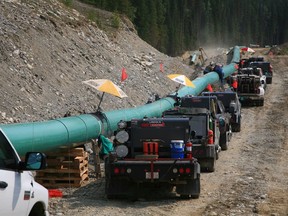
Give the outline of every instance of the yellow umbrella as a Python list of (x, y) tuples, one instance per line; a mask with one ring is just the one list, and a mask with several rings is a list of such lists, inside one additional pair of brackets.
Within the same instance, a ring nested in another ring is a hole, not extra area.
[(99, 108), (103, 98), (104, 94), (104, 93), (108, 93), (117, 97), (121, 98), (128, 97), (119, 87), (110, 80), (106, 79), (93, 79), (95, 80), (90, 79), (92, 80), (83, 81), (83, 83), (88, 85), (102, 92), (103, 92), (98, 106), (97, 111), (99, 111)]
[(191, 81), (191, 80), (184, 75), (180, 74), (169, 74), (171, 75), (167, 75), (167, 77), (174, 81), (186, 86), (190, 87), (195, 88), (195, 86)]

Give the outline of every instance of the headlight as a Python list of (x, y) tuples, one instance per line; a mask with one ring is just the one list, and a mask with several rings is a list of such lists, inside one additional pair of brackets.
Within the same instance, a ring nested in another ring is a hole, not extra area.
[(128, 154), (128, 147), (124, 145), (119, 145), (115, 147), (115, 151), (118, 157), (122, 158), (127, 156)]
[(115, 136), (116, 141), (117, 141), (122, 144), (128, 141), (129, 137), (129, 134), (124, 130), (122, 130), (118, 132), (117, 133)]

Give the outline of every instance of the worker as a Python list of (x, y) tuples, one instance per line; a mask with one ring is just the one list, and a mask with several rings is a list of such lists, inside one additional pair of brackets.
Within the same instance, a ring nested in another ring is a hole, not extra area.
[(221, 86), (221, 87), (224, 91), (224, 75), (222, 67), (224, 67), (220, 64), (215, 64), (214, 69), (213, 67), (213, 71), (217, 73), (218, 74)]
[(210, 63), (207, 67), (206, 65), (206, 69), (205, 67), (203, 74), (204, 72), (204, 75), (210, 72), (212, 72), (215, 65), (215, 64), (213, 61), (211, 62)]
[(105, 135), (100, 134), (98, 137), (98, 145), (100, 149), (99, 155), (101, 159), (105, 161), (106, 158), (108, 157), (109, 153), (113, 151), (114, 149), (113, 144), (109, 139), (104, 136)]

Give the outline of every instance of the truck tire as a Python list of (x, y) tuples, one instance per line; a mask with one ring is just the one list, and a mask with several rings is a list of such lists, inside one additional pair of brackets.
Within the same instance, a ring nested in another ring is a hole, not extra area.
[(232, 131), (235, 132), (240, 132), (241, 130), (241, 118), (239, 115), (238, 119), (238, 123), (233, 124), (232, 127)]
[(30, 213), (29, 212), (29, 216), (45, 216), (44, 208), (42, 204), (40, 203), (36, 203), (33, 207)]
[(264, 106), (264, 100), (265, 99), (261, 100), (258, 102), (258, 106)]
[(215, 171), (216, 159), (216, 154), (215, 157), (213, 159), (209, 159), (208, 162), (208, 166), (206, 167), (206, 171), (209, 172), (214, 172)]
[(266, 76), (266, 84), (272, 84), (272, 78), (269, 77), (268, 79)]
[(219, 143), (221, 147), (221, 150), (227, 150), (228, 148), (228, 142), (227, 131), (222, 135), (220, 135), (220, 138)]
[(241, 130), (241, 124), (235, 124), (233, 128), (234, 128), (233, 131), (234, 132), (240, 132)]

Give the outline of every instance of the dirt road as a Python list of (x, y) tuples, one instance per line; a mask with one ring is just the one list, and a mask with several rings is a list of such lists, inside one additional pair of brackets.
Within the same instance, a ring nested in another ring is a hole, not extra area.
[(288, 105), (288, 56), (276, 56), (268, 60), (273, 64), (274, 72), (273, 83), (268, 86), (263, 107), (242, 108), (242, 128), (240, 133), (234, 133), (228, 150), (221, 152), (220, 157), (216, 164), (216, 171), (213, 173), (205, 173), (201, 174), (201, 194), (199, 199), (186, 200), (182, 200), (174, 194), (160, 198), (153, 194), (144, 199), (140, 199), (136, 201), (124, 200), (106, 200), (104, 192), (104, 179), (97, 180), (83, 187), (76, 190), (66, 191), (67, 195), (61, 199), (55, 198), (51, 200), (51, 207), (50, 211), (52, 215), (69, 215), (73, 216), (104, 215), (115, 215), (119, 216), (126, 215), (220, 215), (288, 215), (288, 113), (287, 109)]

